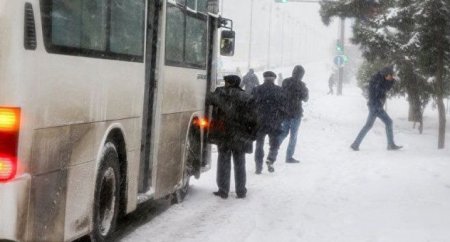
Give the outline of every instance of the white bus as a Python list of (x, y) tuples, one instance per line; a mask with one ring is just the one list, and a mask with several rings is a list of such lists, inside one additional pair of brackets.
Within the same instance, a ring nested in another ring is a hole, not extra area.
[[(234, 33), (229, 26), (231, 22), (217, 15), (218, 0), (0, 0), (0, 240), (17, 241), (71, 241), (89, 234), (94, 241), (108, 240), (115, 228), (119, 217), (135, 210), (139, 203), (175, 194), (179, 202), (187, 191), (190, 176), (199, 176), (201, 171), (209, 169), (210, 149), (205, 143), (208, 110), (204, 95), (215, 87), (215, 61), (220, 53), (231, 56), (234, 51)], [(219, 30), (223, 32), (219, 42)]]

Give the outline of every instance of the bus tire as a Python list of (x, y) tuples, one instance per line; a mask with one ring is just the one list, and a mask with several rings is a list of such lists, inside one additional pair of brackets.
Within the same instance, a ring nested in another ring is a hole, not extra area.
[(187, 173), (185, 168), (183, 172), (182, 184), (181, 188), (177, 189), (177, 190), (174, 194), (173, 198), (172, 203), (177, 204), (182, 203), (184, 200), (189, 191), (190, 181), (190, 175), (188, 174)]
[(93, 230), (91, 236), (91, 240), (97, 242), (109, 241), (116, 227), (118, 218), (120, 195), (120, 179), (119, 158), (117, 150), (113, 143), (109, 142), (105, 144), (103, 151), (103, 155), (97, 175), (94, 200), (93, 219)]
[(190, 133), (189, 137), (185, 149), (186, 149), (185, 153), (185, 157), (184, 161), (185, 163), (183, 167), (183, 174), (181, 183), (181, 187), (174, 192), (172, 203), (178, 204), (184, 201), (185, 198), (189, 191), (190, 180), (191, 176), (195, 174), (195, 169), (194, 164), (196, 161), (198, 154), (196, 154), (198, 147), (198, 143), (195, 139), (195, 134)]

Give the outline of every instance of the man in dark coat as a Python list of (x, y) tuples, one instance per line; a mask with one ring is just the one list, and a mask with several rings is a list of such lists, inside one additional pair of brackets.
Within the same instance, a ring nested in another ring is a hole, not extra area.
[(253, 69), (249, 69), (249, 72), (245, 75), (244, 76), (242, 82), (240, 86), (248, 93), (251, 94), (254, 88), (260, 84), (258, 78), (254, 72), (254, 70)]
[(231, 156), (233, 156), (235, 177), (235, 190), (238, 198), (245, 198), (247, 193), (246, 184), (245, 153), (251, 153), (252, 142), (256, 139), (256, 114), (252, 118), (251, 111), (253, 103), (253, 98), (239, 87), (240, 81), (240, 77), (235, 75), (224, 76), (225, 86), (218, 88), (207, 96), (206, 103), (212, 105), (217, 109), (213, 122), (211, 124), (210, 130), (214, 133), (213, 143), (217, 144), (219, 153), (217, 171), (217, 183), (219, 190), (213, 194), (224, 199), (228, 197), (230, 186)]
[(331, 74), (328, 80), (329, 92), (328, 91), (327, 95), (333, 95), (334, 93), (333, 86), (334, 88), (335, 82), (335, 74), (333, 74), (335, 73)]
[(387, 150), (397, 150), (402, 148), (401, 146), (397, 146), (394, 141), (393, 132), (393, 121), (386, 112), (383, 107), (385, 103), (388, 91), (393, 87), (395, 80), (393, 76), (394, 75), (394, 71), (392, 67), (385, 67), (380, 71), (375, 74), (371, 79), (369, 83), (369, 101), (368, 99), (369, 115), (365, 125), (359, 133), (357, 137), (351, 146), (352, 150), (358, 151), (361, 143), (363, 139), (368, 132), (372, 127), (376, 119), (376, 118), (380, 118), (384, 123), (386, 128), (387, 142), (388, 143)]
[(298, 65), (299, 66), (295, 66), (291, 77), (284, 80), (282, 86), (287, 99), (286, 105), (286, 109), (288, 114), (287, 119), (283, 122), (282, 129), (283, 131), (281, 135), (280, 142), (286, 138), (290, 132), (290, 137), (286, 155), (286, 163), (299, 163), (299, 160), (293, 158), (297, 142), (298, 131), (301, 121), (303, 114), (302, 102), (308, 101), (309, 97), (309, 91), (306, 86), (306, 84), (302, 81), (305, 71), (302, 66)]
[(281, 124), (285, 117), (286, 113), (284, 107), (285, 101), (282, 88), (273, 84), (276, 78), (276, 74), (270, 71), (263, 73), (264, 79), (264, 83), (253, 90), (253, 95), (256, 107), (259, 126), (256, 139), (255, 161), (256, 163), (256, 174), (261, 174), (262, 170), (264, 155), (264, 144), (265, 136), (269, 135), (270, 150), (266, 162), (269, 172), (274, 172), (274, 168), (273, 165), (276, 160), (280, 143), (279, 142), (279, 136), (281, 133)]

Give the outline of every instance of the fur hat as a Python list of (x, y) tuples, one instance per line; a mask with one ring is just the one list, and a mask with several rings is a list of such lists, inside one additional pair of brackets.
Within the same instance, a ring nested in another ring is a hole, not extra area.
[(239, 86), (241, 82), (241, 78), (239, 76), (235, 75), (226, 75), (228, 76), (224, 76), (224, 81), (230, 85), (230, 86), (235, 87), (239, 87)]
[(265, 78), (269, 77), (276, 78), (277, 76), (274, 72), (270, 71), (267, 71), (263, 73), (263, 77)]

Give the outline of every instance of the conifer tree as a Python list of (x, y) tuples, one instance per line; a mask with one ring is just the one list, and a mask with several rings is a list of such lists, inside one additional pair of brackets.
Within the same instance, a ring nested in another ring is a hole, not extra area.
[(410, 106), (410, 121), (423, 123), (423, 109), (431, 95), (435, 98), (439, 112), (439, 148), (443, 148), (445, 143), (445, 108), (442, 101), (448, 87), (444, 79), (449, 76), (450, 21), (449, 10), (450, 1), (446, 0), (387, 0), (383, 1), (343, 0), (342, 1), (321, 3), (321, 13), (324, 24), (329, 24), (332, 17), (351, 17), (356, 19), (353, 28), (354, 36), (352, 40), (355, 44), (359, 44), (366, 60), (372, 63), (382, 62), (396, 64), (399, 70), (401, 92), (407, 93)]

